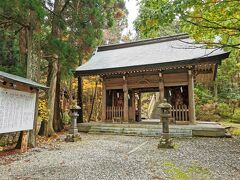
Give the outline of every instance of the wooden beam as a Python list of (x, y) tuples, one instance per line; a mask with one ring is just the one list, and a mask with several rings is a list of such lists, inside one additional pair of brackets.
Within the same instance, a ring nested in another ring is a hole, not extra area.
[(106, 121), (106, 92), (105, 79), (103, 79), (102, 84), (102, 122)]
[(192, 70), (188, 70), (188, 82), (189, 80), (188, 86), (189, 106), (189, 116), (190, 122), (191, 124), (195, 124), (196, 123), (195, 108), (194, 90), (194, 79)]
[(179, 82), (177, 83), (164, 83), (164, 87), (178, 86), (184, 86), (188, 85), (188, 82)]
[(129, 116), (128, 111), (128, 93), (127, 80), (125, 76), (123, 76), (123, 81), (124, 79), (123, 85), (124, 99), (124, 119), (123, 117), (124, 122), (128, 122), (129, 119), (128, 114)]

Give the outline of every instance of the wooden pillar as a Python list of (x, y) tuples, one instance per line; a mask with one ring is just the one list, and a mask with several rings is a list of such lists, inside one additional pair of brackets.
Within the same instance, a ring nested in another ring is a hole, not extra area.
[(135, 93), (136, 92), (132, 91), (132, 97), (131, 95), (132, 99), (131, 98), (132, 102), (132, 114), (133, 118), (132, 116), (134, 122), (136, 119), (135, 120), (136, 116), (136, 113), (135, 115), (136, 110), (135, 103)]
[(78, 79), (78, 84), (77, 99), (77, 103), (79, 107), (81, 107), (81, 109), (79, 109), (78, 114), (79, 112), (78, 120), (77, 118), (77, 123), (83, 123), (83, 105), (82, 98), (83, 90), (82, 90), (83, 88), (82, 77), (79, 76)]
[(33, 125), (33, 129), (29, 131), (28, 144), (28, 146), (32, 148), (36, 147), (37, 143), (36, 144), (37, 128), (38, 110), (38, 105), (39, 95), (39, 91), (37, 88), (36, 92), (36, 96), (35, 107), (34, 122)]
[(159, 98), (160, 102), (163, 102), (164, 96), (164, 83), (162, 73), (159, 73)]
[(124, 99), (124, 120), (123, 118), (124, 122), (128, 122), (129, 117), (127, 116), (129, 115), (128, 112), (128, 92), (127, 81), (125, 76), (123, 76), (123, 81), (124, 81), (123, 85)]
[(141, 92), (139, 92), (138, 97), (139, 97), (138, 102), (138, 121), (141, 121)]
[(195, 107), (194, 92), (194, 79), (192, 70), (188, 70), (188, 94), (189, 98), (188, 96), (189, 100), (189, 119), (191, 124), (195, 124), (196, 122), (195, 111)]
[(28, 132), (26, 131), (22, 131), (22, 140), (21, 145), (20, 152), (23, 153), (27, 151), (28, 139)]
[(102, 84), (102, 122), (106, 121), (106, 90), (105, 79), (103, 79)]

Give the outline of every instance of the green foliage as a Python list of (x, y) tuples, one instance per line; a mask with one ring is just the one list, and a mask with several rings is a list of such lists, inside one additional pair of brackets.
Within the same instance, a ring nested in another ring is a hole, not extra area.
[(233, 115), (233, 119), (232, 122), (239, 123), (240, 123), (240, 109), (238, 109), (240, 108), (236, 109)]
[(0, 71), (2, 71), (16, 75), (20, 76), (25, 77), (26, 73), (26, 71), (25, 67), (24, 67), (20, 64), (16, 64), (18, 65), (10, 66), (1, 66), (0, 64)]
[(161, 5), (167, 1), (164, 0), (141, 0), (139, 3), (139, 15), (135, 21), (134, 23), (136, 31), (140, 39), (147, 38), (152, 38), (169, 35), (175, 34), (180, 32), (179, 25), (180, 24), (176, 21), (172, 21), (171, 23), (167, 23), (163, 21), (159, 18), (158, 11), (166, 12), (166, 10), (159, 10), (161, 9)]
[(38, 20), (42, 20), (45, 14), (41, 1), (37, 0), (0, 0), (0, 40), (1, 38), (0, 47), (0, 70), (22, 76), (26, 77), (27, 57), (27, 51), (21, 54), (20, 49), (21, 49), (20, 44), (24, 41), (23, 46), (26, 50), (27, 42), (27, 34), (24, 35), (25, 39), (20, 39), (20, 32), (23, 31), (27, 32), (30, 28), (35, 30), (36, 26), (35, 22)]
[[(160, 26), (164, 27), (170, 25), (174, 22), (179, 21), (181, 28), (181, 30), (190, 34), (190, 36), (198, 42), (206, 43), (209, 45), (239, 48), (239, 28), (240, 24), (239, 17), (240, 6), (238, 1), (221, 1), (209, 0), (205, 1), (187, 0), (144, 0), (140, 2), (140, 17), (136, 26), (142, 33), (146, 34), (151, 33), (151, 29), (158, 31)], [(216, 42), (216, 37), (218, 37), (219, 42)]]
[[(0, 3), (0, 17), (3, 18), (12, 20), (11, 24), (12, 23), (18, 24), (20, 26), (28, 26), (29, 14), (30, 11), (33, 11), (34, 13), (35, 18), (39, 19), (43, 19), (45, 15), (45, 12), (41, 1), (37, 0), (1, 0)], [(0, 24), (3, 25), (10, 25), (8, 24)]]
[(197, 103), (198, 104), (204, 104), (213, 102), (214, 100), (212, 93), (207, 89), (200, 85), (197, 85), (194, 90), (195, 96), (195, 100)]

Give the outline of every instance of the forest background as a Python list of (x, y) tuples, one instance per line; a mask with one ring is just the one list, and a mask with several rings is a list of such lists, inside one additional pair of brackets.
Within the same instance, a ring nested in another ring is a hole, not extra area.
[[(239, 92), (240, 74), (240, 12), (240, 2), (236, 0), (207, 0), (203, 1), (189, 0), (139, 0), (139, 15), (134, 23), (136, 31), (135, 37), (130, 33), (122, 36), (122, 31), (127, 25), (127, 11), (124, 0), (4, 0), (0, 0), (0, 70), (28, 78), (47, 85), (49, 90), (40, 94), (39, 109), (39, 122), (41, 122), (40, 135), (50, 136), (62, 130), (65, 124), (69, 124), (69, 107), (77, 101), (77, 93), (82, 94), (83, 114), (83, 121), (99, 121), (101, 113), (101, 82), (99, 77), (89, 77), (77, 80), (74, 76), (74, 71), (76, 67), (88, 61), (98, 45), (132, 41), (149, 38), (153, 38), (185, 32), (199, 44), (203, 46), (222, 48), (227, 51), (231, 51), (230, 57), (222, 63), (218, 70), (217, 80), (207, 85), (198, 84), (195, 88), (196, 112), (197, 120), (212, 121), (240, 122), (240, 96)], [(148, 103), (148, 97), (143, 98), (144, 104)], [(79, 85), (80, 91), (76, 92)]]

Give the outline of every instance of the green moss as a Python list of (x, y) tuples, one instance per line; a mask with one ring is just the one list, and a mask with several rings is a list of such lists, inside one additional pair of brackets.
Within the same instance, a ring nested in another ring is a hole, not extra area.
[(182, 165), (178, 166), (173, 163), (169, 161), (165, 161), (164, 163), (163, 161), (164, 169), (165, 173), (168, 175), (168, 179), (188, 180), (195, 179), (207, 179), (211, 177), (210, 173), (208, 169), (203, 167), (196, 162), (193, 163), (189, 165)]
[(231, 134), (235, 136), (240, 136), (240, 128), (232, 128), (234, 129), (230, 130)]
[(230, 128), (229, 132), (233, 135), (236, 136), (240, 136), (240, 124), (238, 123), (233, 123), (233, 119), (227, 119), (226, 121), (221, 123), (221, 125), (223, 125), (225, 127), (230, 127)]
[(5, 145), (5, 144), (0, 142), (0, 147), (4, 147)]

